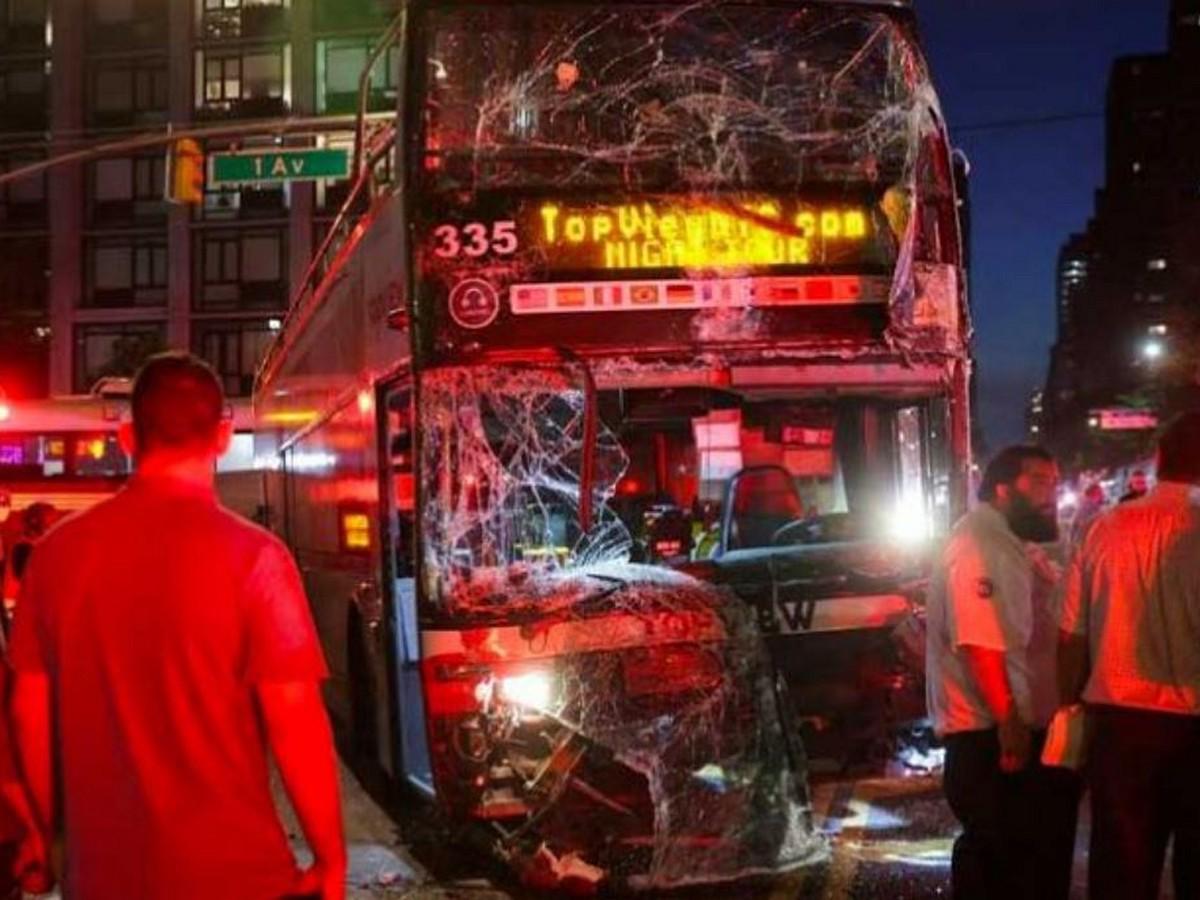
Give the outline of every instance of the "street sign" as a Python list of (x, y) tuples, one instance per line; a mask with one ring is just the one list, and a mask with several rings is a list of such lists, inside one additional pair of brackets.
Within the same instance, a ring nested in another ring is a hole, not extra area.
[(350, 157), (348, 148), (316, 148), (312, 149), (288, 149), (209, 154), (210, 175), (208, 182), (210, 187), (231, 186), (250, 183), (273, 183), (325, 179), (346, 179), (350, 172)]

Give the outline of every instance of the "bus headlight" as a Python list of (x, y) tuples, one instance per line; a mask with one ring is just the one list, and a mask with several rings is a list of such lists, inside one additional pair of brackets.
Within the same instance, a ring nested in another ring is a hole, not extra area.
[(554, 686), (552, 678), (548, 673), (537, 671), (501, 677), (498, 684), (500, 697), (507, 702), (533, 711), (546, 711), (551, 705), (554, 698)]
[(902, 497), (887, 518), (886, 529), (888, 538), (897, 543), (908, 546), (914, 546), (925, 542), (931, 538), (933, 533), (933, 520), (923, 498), (918, 496)]

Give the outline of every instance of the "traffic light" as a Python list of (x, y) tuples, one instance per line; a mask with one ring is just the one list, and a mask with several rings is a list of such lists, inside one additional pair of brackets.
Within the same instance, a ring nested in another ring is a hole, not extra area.
[(182, 204), (199, 204), (203, 202), (205, 175), (205, 154), (196, 140), (185, 138), (176, 141), (172, 146), (168, 155), (167, 178), (167, 198), (170, 202)]

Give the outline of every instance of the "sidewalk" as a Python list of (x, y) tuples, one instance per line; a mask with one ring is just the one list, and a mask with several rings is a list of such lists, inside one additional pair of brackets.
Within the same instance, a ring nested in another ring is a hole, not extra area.
[[(439, 885), (402, 843), (396, 824), (372, 799), (349, 770), (339, 762), (344, 822), (349, 854), (347, 900), (508, 900), (509, 895), (481, 880)], [(284, 795), (280, 784), (275, 781), (275, 794), (287, 832), (299, 857), (307, 860), (308, 854), (299, 825)]]

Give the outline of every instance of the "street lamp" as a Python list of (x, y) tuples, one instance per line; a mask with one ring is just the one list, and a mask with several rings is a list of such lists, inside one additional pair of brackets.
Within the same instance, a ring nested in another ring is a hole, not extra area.
[(1165, 352), (1165, 348), (1162, 341), (1153, 339), (1148, 339), (1142, 346), (1142, 356), (1147, 360), (1152, 362), (1162, 358)]

